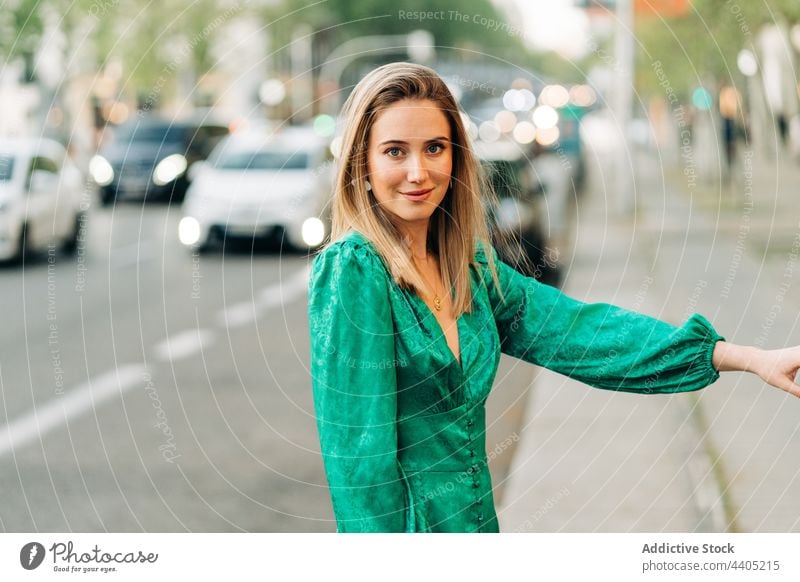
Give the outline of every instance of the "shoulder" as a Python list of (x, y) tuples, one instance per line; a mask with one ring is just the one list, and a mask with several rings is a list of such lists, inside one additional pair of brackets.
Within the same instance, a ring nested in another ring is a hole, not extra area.
[(498, 253), (491, 243), (482, 241), (477, 241), (475, 245), (473, 257), (471, 264), (485, 284), (489, 284), (494, 280), (494, 276), (500, 268), (500, 261)]
[(474, 253), (473, 258), (473, 262), (478, 263), (484, 266), (488, 264), (487, 252), (487, 248), (492, 257), (496, 260), (497, 256), (495, 251), (492, 245), (485, 243), (481, 241), (477, 241), (475, 245)]
[(311, 267), (311, 284), (325, 273), (335, 278), (354, 279), (369, 279), (372, 284), (386, 277), (386, 272), (377, 251), (370, 241), (361, 233), (351, 230), (340, 238), (331, 242), (314, 256)]
[(310, 319), (317, 325), (339, 325), (349, 328), (356, 327), (360, 333), (372, 333), (382, 330), (387, 321), (391, 322), (390, 312), (391, 296), (389, 285), (389, 277), (372, 245), (362, 236), (349, 234), (329, 244), (313, 259), (308, 287), (308, 302)]
[(378, 253), (373, 245), (364, 235), (357, 231), (351, 230), (338, 239), (327, 244), (314, 258), (314, 262), (323, 261), (334, 257), (341, 258), (360, 258), (364, 259), (377, 257)]

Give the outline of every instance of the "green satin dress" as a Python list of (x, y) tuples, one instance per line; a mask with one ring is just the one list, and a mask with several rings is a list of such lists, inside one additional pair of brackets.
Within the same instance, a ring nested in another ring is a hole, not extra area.
[(352, 231), (314, 257), (309, 285), (309, 307), (312, 387), (323, 460), (339, 532), (498, 532), (485, 446), (485, 404), (497, 371), (501, 352), (563, 374), (597, 388), (646, 394), (686, 392), (703, 388), (720, 377), (711, 362), (715, 343), (722, 339), (706, 319), (695, 313), (680, 327), (604, 303), (582, 303), (517, 272), (495, 257), (505, 302), (496, 291), (483, 253), (477, 251), (471, 271), (474, 310), (458, 318), (462, 365), (456, 360), (433, 313), (416, 293), (398, 287), (371, 243), (360, 233)]

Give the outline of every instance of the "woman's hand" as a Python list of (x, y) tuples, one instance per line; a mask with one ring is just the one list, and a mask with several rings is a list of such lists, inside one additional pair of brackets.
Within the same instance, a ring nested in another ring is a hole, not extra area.
[(715, 346), (712, 358), (712, 365), (719, 371), (748, 371), (756, 374), (767, 383), (783, 390), (795, 396), (800, 398), (800, 386), (795, 381), (795, 377), (800, 369), (800, 346), (773, 350), (763, 350), (758, 348), (733, 344), (727, 342), (719, 341)]
[(762, 351), (756, 360), (754, 372), (758, 374), (764, 381), (800, 398), (800, 386), (794, 381), (800, 367), (800, 346), (790, 348)]

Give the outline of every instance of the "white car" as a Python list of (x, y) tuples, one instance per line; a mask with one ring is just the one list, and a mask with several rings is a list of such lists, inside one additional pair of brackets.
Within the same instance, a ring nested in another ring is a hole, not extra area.
[(291, 128), (280, 131), (250, 131), (229, 136), (216, 147), (207, 161), (193, 167), (191, 184), (182, 208), (184, 215), (179, 224), (179, 238), (184, 245), (199, 251), (207, 250), (229, 237), (283, 239), (296, 249), (311, 250), (323, 243), (330, 230), (329, 208), (332, 192), (332, 157), (327, 141), (306, 128)]
[(55, 141), (42, 138), (0, 138), (0, 260), (20, 259), (28, 252), (56, 248), (64, 252), (71, 252), (75, 250), (83, 221), (81, 194), (83, 186), (82, 174), (66, 154), (65, 148)]

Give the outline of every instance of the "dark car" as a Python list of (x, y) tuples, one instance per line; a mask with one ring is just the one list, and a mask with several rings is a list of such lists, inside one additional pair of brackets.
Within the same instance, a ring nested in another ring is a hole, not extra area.
[(138, 117), (113, 129), (111, 139), (90, 161), (90, 174), (98, 185), (101, 202), (107, 206), (123, 196), (132, 196), (148, 200), (157, 199), (182, 201), (189, 184), (189, 169), (193, 163), (206, 159), (216, 144), (229, 133), (227, 125), (206, 120), (190, 120), (176, 121), (152, 116)]
[(497, 203), (489, 206), (488, 211), (493, 240), (501, 259), (525, 275), (532, 276), (549, 285), (558, 286), (561, 278), (557, 250), (549, 245), (545, 216), (546, 206), (543, 187), (539, 181), (529, 159), (520, 145), (512, 142), (487, 142), (475, 142), (475, 150), (497, 199)]

